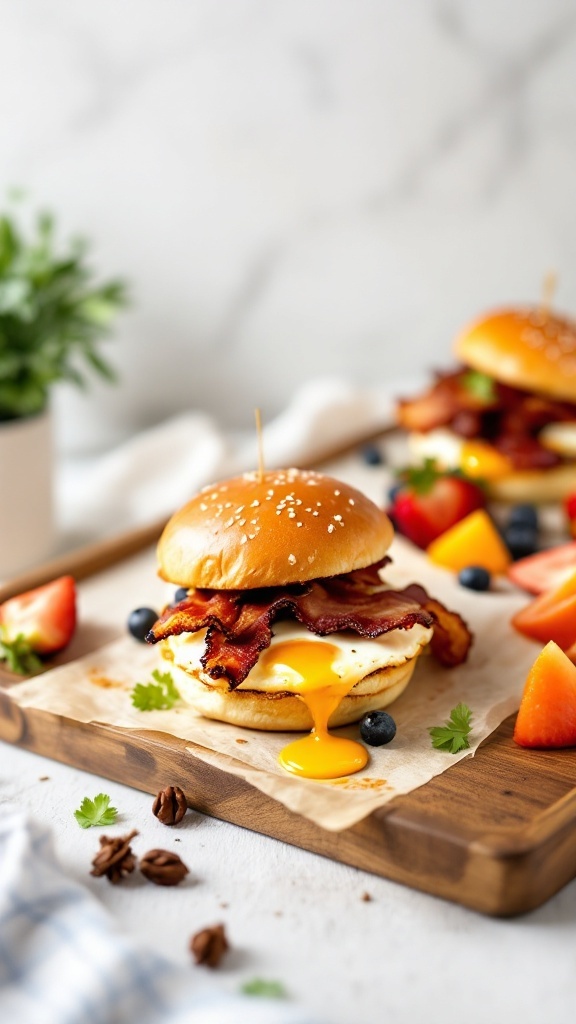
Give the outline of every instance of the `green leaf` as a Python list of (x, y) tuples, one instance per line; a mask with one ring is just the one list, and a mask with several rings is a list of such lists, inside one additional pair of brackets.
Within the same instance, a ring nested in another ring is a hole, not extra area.
[(51, 213), (40, 213), (26, 232), (20, 229), (14, 209), (0, 215), (0, 353), (4, 358), (0, 380), (0, 420), (30, 415), (46, 406), (51, 387), (56, 381), (70, 380), (77, 384), (82, 382), (85, 368), (111, 381), (115, 376), (102, 354), (101, 345), (120, 309), (127, 304), (127, 290), (123, 280), (113, 279), (98, 282), (88, 261), (85, 244), (74, 240), (66, 245), (57, 244), (55, 222)]
[(496, 387), (493, 378), (479, 371), (471, 370), (462, 375), (460, 379), (462, 385), (467, 392), (482, 402), (488, 404), (493, 403), (497, 399)]
[(33, 650), (30, 642), (20, 633), (12, 641), (6, 638), (4, 629), (0, 626), (0, 660), (6, 661), (9, 669), (14, 673), (26, 676), (33, 675), (42, 670), (43, 666), (41, 660)]
[(180, 695), (169, 672), (162, 673), (158, 670), (152, 671), (152, 677), (156, 682), (147, 684), (137, 683), (131, 693), (132, 705), (142, 711), (171, 709), (180, 697)]
[(446, 750), (453, 754), (470, 747), (468, 736), (471, 730), (472, 712), (470, 708), (463, 703), (459, 703), (451, 712), (448, 721), (442, 726), (433, 727), (429, 729), (433, 748)]
[(286, 998), (286, 990), (280, 981), (270, 980), (255, 978), (243, 983), (241, 987), (241, 992), (247, 995), (268, 998), (275, 998), (279, 999)]
[(429, 493), (438, 479), (447, 474), (438, 468), (436, 460), (432, 458), (426, 458), (420, 466), (408, 467), (401, 471), (400, 476), (407, 486), (416, 493), (422, 495)]
[(118, 813), (116, 808), (110, 806), (110, 797), (105, 794), (99, 794), (92, 800), (86, 797), (83, 800), (79, 809), (73, 813), (79, 825), (83, 828), (88, 828), (94, 826), (103, 826), (113, 824), (116, 818)]

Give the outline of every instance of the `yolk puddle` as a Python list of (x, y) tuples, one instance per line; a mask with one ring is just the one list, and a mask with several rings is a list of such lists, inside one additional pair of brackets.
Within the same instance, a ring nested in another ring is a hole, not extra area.
[(278, 668), (284, 666), (300, 676), (295, 693), (309, 708), (314, 725), (310, 734), (287, 745), (279, 754), (279, 762), (287, 771), (300, 776), (317, 779), (336, 779), (354, 773), (362, 769), (368, 763), (368, 753), (362, 745), (354, 741), (331, 735), (328, 731), (329, 718), (355, 683), (356, 679), (342, 680), (331, 666), (339, 652), (337, 647), (330, 643), (293, 640), (278, 644), (268, 649), (263, 661)]

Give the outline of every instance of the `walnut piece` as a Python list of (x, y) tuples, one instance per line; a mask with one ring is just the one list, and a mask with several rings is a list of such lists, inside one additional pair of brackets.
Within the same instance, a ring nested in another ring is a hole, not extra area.
[(167, 786), (157, 794), (152, 807), (152, 812), (164, 825), (171, 826), (180, 822), (186, 813), (187, 807), (187, 803), (185, 795), (182, 789), (177, 786)]
[(190, 871), (177, 854), (162, 849), (153, 849), (143, 856), (140, 861), (140, 870), (148, 880), (158, 885), (167, 886), (174, 886), (179, 884)]
[(205, 965), (214, 968), (218, 966), (223, 956), (229, 948), (223, 923), (202, 929), (191, 937), (189, 947), (196, 963)]
[(97, 877), (105, 875), (111, 883), (117, 884), (128, 874), (134, 871), (136, 864), (136, 859), (130, 847), (131, 840), (138, 834), (138, 830), (134, 830), (124, 837), (116, 837), (100, 836), (100, 849), (92, 861), (93, 868), (90, 874)]

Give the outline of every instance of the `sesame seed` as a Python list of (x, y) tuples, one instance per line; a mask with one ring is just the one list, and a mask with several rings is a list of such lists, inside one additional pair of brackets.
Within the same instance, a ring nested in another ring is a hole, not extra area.
[(289, 510), (288, 515), (291, 518), (295, 518), (296, 514), (296, 512), (292, 510)]
[(226, 508), (230, 508), (232, 507), (232, 503), (230, 502), (226, 502), (224, 506)]
[(234, 522), (234, 519), (235, 518), (231, 517), (225, 522), (224, 527), (227, 528), (228, 528), (232, 526)]
[(318, 511), (313, 511), (312, 515), (317, 517), (319, 515)]
[(298, 527), (302, 527), (303, 525), (303, 523), (301, 522), (297, 522), (296, 525)]
[(311, 564), (313, 563), (315, 559), (315, 555), (309, 555), (307, 559), (308, 563)]
[(334, 520), (338, 522), (342, 520), (342, 516), (338, 514), (335, 514), (333, 517)]
[(355, 504), (355, 502), (353, 498), (350, 498), (348, 502), (351, 506), (354, 506)]
[(336, 489), (334, 491), (334, 495), (336, 496), (340, 496), (340, 490)]
[(319, 501), (317, 501), (316, 504), (317, 507), (321, 507), (321, 504), (323, 504)]
[(252, 533), (248, 534), (249, 539), (254, 539), (256, 535), (255, 533)]
[(258, 499), (256, 499), (252, 502), (250, 507), (257, 507), (261, 504), (260, 503)]
[(335, 528), (333, 523), (330, 523), (328, 526), (328, 532), (331, 533), (333, 532)]
[(256, 525), (258, 521), (255, 517), (254, 519), (250, 520), (251, 525)]
[(246, 521), (244, 518), (238, 521), (238, 525), (241, 526), (245, 525)]
[(240, 540), (241, 545), (242, 544), (246, 543), (248, 538), (246, 534), (243, 534)]
[(243, 508), (246, 506), (242, 505), (236, 508), (236, 514), (240, 514), (245, 509)]
[(295, 555), (291, 553), (291, 554), (288, 555), (288, 560), (291, 565), (295, 564), (297, 560)]
[(305, 510), (306, 512), (310, 512), (312, 511), (311, 507), (307, 507)]
[(208, 507), (205, 503), (201, 503), (200, 506), (201, 511), (205, 512), (206, 510), (207, 512)]

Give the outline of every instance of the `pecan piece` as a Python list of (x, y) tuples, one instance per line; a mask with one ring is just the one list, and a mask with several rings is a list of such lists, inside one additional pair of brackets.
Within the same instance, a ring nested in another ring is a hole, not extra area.
[(111, 883), (118, 884), (125, 876), (133, 871), (136, 865), (136, 859), (130, 847), (131, 840), (138, 834), (136, 829), (125, 836), (116, 837), (100, 836), (100, 849), (92, 861), (93, 868), (90, 874), (97, 877), (105, 875)]
[(157, 794), (152, 807), (152, 812), (164, 825), (171, 826), (180, 822), (186, 813), (187, 807), (187, 803), (185, 795), (182, 789), (177, 786), (167, 786)]
[(204, 964), (212, 968), (217, 967), (222, 957), (229, 948), (223, 923), (205, 928), (194, 934), (190, 940), (189, 947), (194, 957), (196, 964)]
[(178, 885), (190, 871), (177, 854), (162, 849), (153, 849), (143, 856), (140, 861), (140, 870), (148, 880), (158, 885), (167, 886)]

